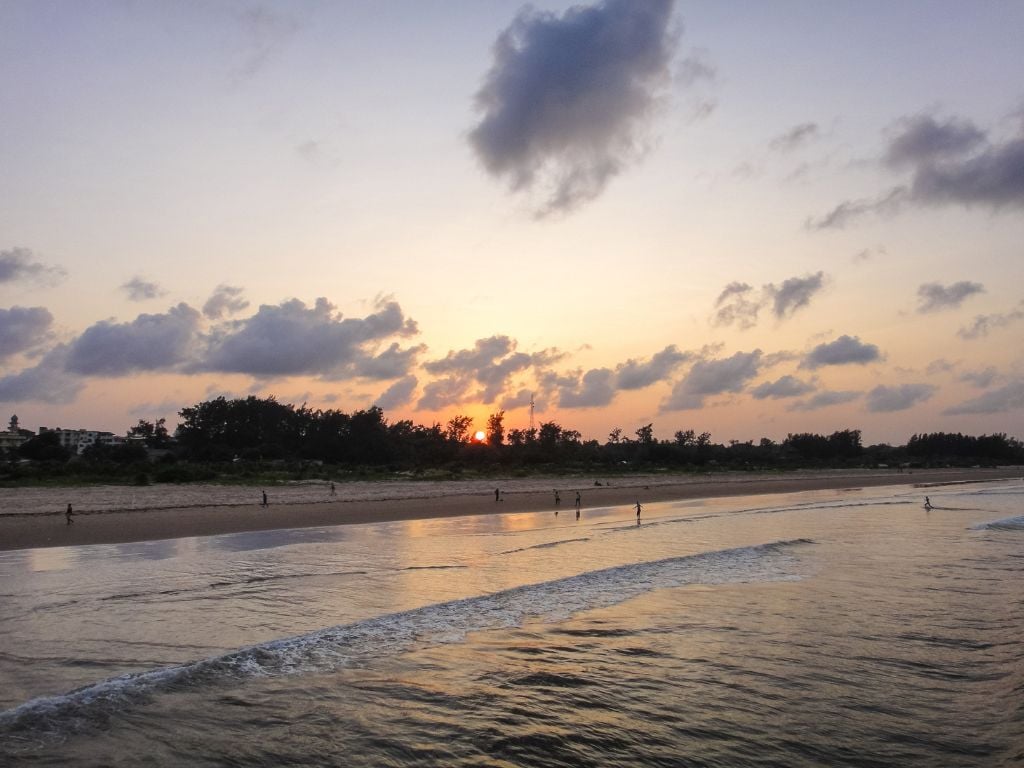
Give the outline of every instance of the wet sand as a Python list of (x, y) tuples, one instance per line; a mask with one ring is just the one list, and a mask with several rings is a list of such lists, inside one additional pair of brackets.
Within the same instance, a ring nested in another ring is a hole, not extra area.
[[(1021, 467), (997, 469), (918, 470), (899, 474), (893, 470), (849, 470), (803, 471), (790, 474), (728, 473), (701, 475), (651, 475), (619, 477), (597, 486), (593, 478), (519, 478), (465, 482), (385, 483), (361, 484), (373, 488), (373, 493), (352, 493), (343, 482), (337, 485), (338, 496), (327, 496), (326, 484), (316, 483), (316, 501), (310, 501), (309, 484), (303, 487), (304, 493), (286, 494), (282, 488), (267, 489), (272, 502), (266, 508), (259, 504), (259, 490), (233, 489), (253, 502), (194, 504), (195, 487), (156, 486), (164, 501), (157, 507), (118, 508), (111, 504), (80, 508), (78, 504), (71, 525), (66, 523), (64, 513), (67, 499), (76, 498), (76, 489), (33, 489), (43, 500), (35, 500), (35, 510), (20, 510), (16, 491), (0, 490), (0, 550), (143, 541), (287, 528), (314, 527), (496, 513), (555, 512), (553, 489), (561, 491), (561, 513), (574, 514), (575, 491), (580, 489), (584, 515), (587, 508), (622, 506), (624, 517), (634, 515), (634, 504), (711, 497), (757, 495), (812, 490), (972, 482), (1021, 478)], [(502, 501), (494, 501), (494, 487), (502, 489)], [(127, 496), (132, 489), (117, 489)], [(183, 500), (175, 507), (176, 493)]]

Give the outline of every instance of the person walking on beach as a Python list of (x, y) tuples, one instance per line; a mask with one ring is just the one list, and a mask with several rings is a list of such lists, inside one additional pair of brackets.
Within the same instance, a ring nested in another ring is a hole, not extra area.
[(336, 487), (334, 482), (330, 482), (330, 495), (335, 497), (336, 493)]
[(638, 526), (640, 523), (640, 519), (642, 507), (638, 500), (635, 506), (636, 511), (636, 515)]
[(558, 492), (557, 488), (555, 491), (554, 489), (554, 503), (556, 507), (560, 505), (560, 500), (561, 502), (559, 490)]
[(495, 498), (495, 502), (496, 502), (500, 501), (500, 489), (496, 488), (494, 492)]
[(73, 522), (73, 510), (72, 505), (70, 502), (67, 506), (65, 514), (66, 518), (66, 524), (70, 526)]
[(262, 502), (261, 506), (266, 507), (268, 506), (268, 499), (266, 491), (262, 491)]
[(925, 511), (930, 511), (933, 507), (928, 496), (926, 496), (924, 506)]

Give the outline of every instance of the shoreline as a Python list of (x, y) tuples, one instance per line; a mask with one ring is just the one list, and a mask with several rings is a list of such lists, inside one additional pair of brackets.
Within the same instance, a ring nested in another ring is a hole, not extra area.
[[(573, 514), (576, 488), (582, 492), (583, 509), (624, 506), (624, 514), (632, 514), (632, 505), (715, 497), (764, 495), (817, 490), (838, 490), (886, 486), (923, 486), (1021, 479), (1020, 466), (1001, 469), (935, 469), (898, 473), (891, 470), (829, 470), (797, 472), (792, 475), (733, 473), (718, 475), (650, 475), (617, 477), (614, 485), (580, 477), (526, 478), (474, 481), (468, 491), (465, 483), (430, 482), (419, 496), (387, 494), (389, 486), (399, 487), (399, 483), (377, 483), (374, 497), (345, 497), (345, 486), (338, 485), (343, 495), (322, 500), (273, 503), (264, 508), (257, 503), (167, 505), (153, 508), (76, 510), (72, 524), (66, 524), (60, 500), (73, 494), (74, 489), (47, 490), (54, 496), (48, 512), (6, 512), (0, 515), (0, 551), (98, 544), (114, 544), (281, 529), (374, 523), (486, 514), (554, 512), (553, 489), (558, 488), (562, 496), (560, 510)], [(494, 486), (502, 488), (502, 501), (494, 501)]]

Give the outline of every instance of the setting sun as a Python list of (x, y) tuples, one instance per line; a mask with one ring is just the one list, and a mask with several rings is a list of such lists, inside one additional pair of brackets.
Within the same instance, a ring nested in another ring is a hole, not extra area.
[(486, 436), (485, 431), (477, 431), (474, 436), (478, 442), (483, 442)]

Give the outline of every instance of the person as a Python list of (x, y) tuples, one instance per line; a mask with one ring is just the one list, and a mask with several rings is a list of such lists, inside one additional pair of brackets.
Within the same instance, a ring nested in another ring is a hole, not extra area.
[(494, 492), (495, 498), (495, 502), (498, 502), (500, 499), (500, 489), (496, 488)]
[(332, 481), (330, 484), (330, 495), (335, 496), (336, 494), (336, 487), (334, 482)]
[(72, 503), (67, 504), (66, 514), (65, 512), (67, 526), (73, 523), (73, 518), (72, 520), (73, 512)]
[(554, 490), (554, 502), (556, 507), (560, 505), (560, 494), (558, 490), (556, 490), (558, 489)]
[(638, 500), (635, 506), (636, 512), (636, 517), (639, 524), (641, 513), (642, 507), (639, 501)]
[(575, 505), (577, 510), (579, 510), (581, 505), (581, 495), (579, 491), (576, 491), (575, 498)]
[(926, 496), (925, 500), (924, 507), (926, 511), (930, 511), (933, 507), (928, 496)]
[(268, 505), (268, 498), (265, 490), (263, 491), (262, 492), (262, 506), (267, 507)]

